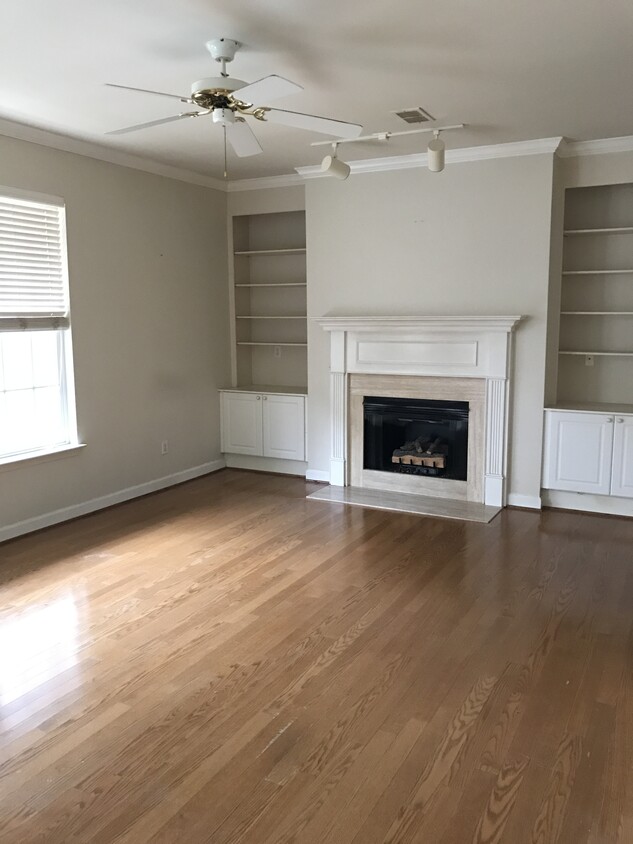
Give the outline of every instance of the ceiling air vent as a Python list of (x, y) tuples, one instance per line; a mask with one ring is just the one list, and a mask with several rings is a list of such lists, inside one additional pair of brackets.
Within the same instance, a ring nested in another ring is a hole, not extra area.
[(416, 124), (434, 121), (435, 119), (432, 115), (420, 107), (400, 110), (393, 112), (400, 118), (408, 124)]

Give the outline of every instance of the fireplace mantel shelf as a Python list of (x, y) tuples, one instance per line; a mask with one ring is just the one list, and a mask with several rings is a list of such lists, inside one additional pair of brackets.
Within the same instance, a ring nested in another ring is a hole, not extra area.
[(434, 330), (461, 331), (476, 330), (511, 332), (523, 317), (519, 315), (481, 316), (452, 316), (436, 315), (414, 316), (341, 316), (328, 316), (311, 319), (325, 331), (365, 331), (421, 329)]

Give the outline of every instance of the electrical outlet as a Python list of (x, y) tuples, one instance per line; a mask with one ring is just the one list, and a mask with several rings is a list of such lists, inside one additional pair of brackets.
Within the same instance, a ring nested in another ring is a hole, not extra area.
[(282, 351), (281, 346), (274, 346), (273, 352), (273, 356), (276, 358), (281, 358), (282, 354)]
[(168, 440), (163, 440), (161, 443), (161, 452), (162, 456), (167, 454), (169, 449), (169, 445)]
[(592, 355), (585, 355), (585, 366), (590, 367), (594, 366), (594, 356)]

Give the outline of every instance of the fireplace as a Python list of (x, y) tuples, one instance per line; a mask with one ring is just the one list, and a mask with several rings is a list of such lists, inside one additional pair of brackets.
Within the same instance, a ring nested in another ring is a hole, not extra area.
[(481, 379), (443, 379), (434, 377), (352, 374), (348, 378), (347, 390), (349, 467), (349, 485), (462, 500), (481, 501), (483, 496), (481, 480), (484, 428), (483, 419), (485, 384)]
[(469, 402), (377, 396), (365, 396), (363, 400), (363, 469), (466, 481), (468, 468), (468, 424)]
[[(315, 320), (330, 336), (330, 458), (327, 478), (332, 486), (362, 488), (479, 503), (499, 508), (505, 505), (512, 336), (521, 316), (328, 316)], [(438, 435), (428, 444), (424, 432), (409, 436), (406, 429), (396, 444), (382, 445), (382, 461), (384, 467), (385, 450), (392, 465), (388, 470), (365, 468), (364, 430), (365, 426), (364, 401), (365, 397), (445, 402), (458, 411), (460, 404), (467, 404), (467, 466), (465, 479), (459, 480), (445, 475), (454, 471), (453, 459), (448, 457), (451, 446)], [(444, 476), (393, 471), (393, 466), (412, 466), (421, 464), (425, 468), (444, 469)], [(436, 466), (425, 466), (425, 461), (405, 452), (419, 452), (417, 448), (439, 455)], [(442, 448), (447, 449), (443, 468), (441, 464)]]

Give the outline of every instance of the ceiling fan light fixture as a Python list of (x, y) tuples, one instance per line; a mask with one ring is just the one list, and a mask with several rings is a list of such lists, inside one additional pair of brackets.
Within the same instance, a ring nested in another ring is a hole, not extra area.
[(235, 113), (229, 108), (222, 108), (218, 107), (213, 109), (212, 114), (212, 122), (225, 127), (235, 123)]
[(429, 142), (427, 150), (427, 157), (428, 169), (432, 172), (440, 172), (444, 170), (445, 164), (445, 145), (439, 136), (439, 131), (434, 132), (434, 138)]

